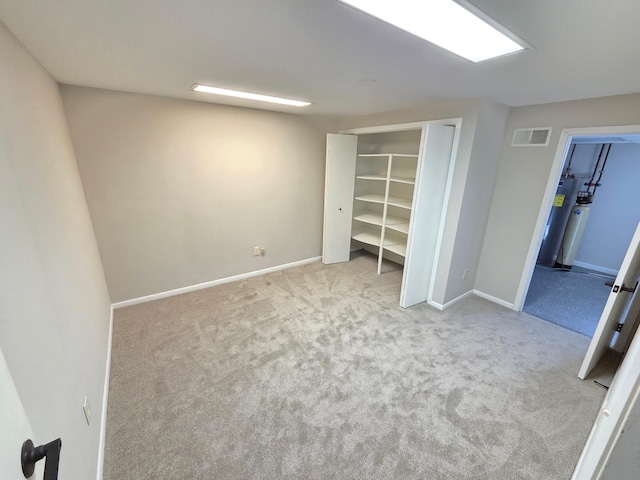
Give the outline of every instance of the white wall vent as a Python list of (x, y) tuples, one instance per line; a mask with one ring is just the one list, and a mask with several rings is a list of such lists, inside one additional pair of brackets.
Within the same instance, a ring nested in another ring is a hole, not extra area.
[(548, 146), (550, 139), (552, 128), (550, 127), (542, 127), (540, 128), (535, 128), (515, 129), (512, 140), (511, 146)]

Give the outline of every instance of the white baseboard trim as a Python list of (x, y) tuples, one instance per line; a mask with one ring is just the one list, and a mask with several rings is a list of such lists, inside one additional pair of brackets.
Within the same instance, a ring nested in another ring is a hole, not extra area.
[(440, 311), (443, 311), (444, 309), (444, 305), (439, 303), (432, 300), (427, 300), (427, 303), (431, 306), (435, 308)]
[(473, 290), (471, 290), (463, 294), (444, 304), (439, 303), (432, 300), (427, 301), (428, 304), (441, 311), (443, 311), (457, 303), (470, 296), (474, 293)]
[(105, 376), (103, 395), (102, 413), (100, 423), (100, 432), (98, 458), (96, 480), (103, 480), (104, 463), (106, 432), (107, 411), (110, 373), (112, 346), (113, 328), (114, 307), (112, 303), (110, 311), (109, 327)]
[(311, 258), (272, 267), (211, 281), (201, 283), (190, 286), (180, 288), (128, 300), (114, 303), (112, 308), (116, 309), (139, 304), (148, 302), (211, 287), (269, 273), (315, 262), (321, 260), (321, 256)]
[(474, 291), (473, 290), (469, 290), (469, 291), (455, 298), (444, 304), (444, 309), (446, 309), (453, 305), (470, 296), (473, 295)]
[(617, 277), (619, 271), (605, 267), (600, 266), (574, 260), (573, 265), (580, 267), (585, 268)]
[(507, 308), (510, 309), (514, 310), (514, 304), (503, 300), (475, 289), (471, 292), (480, 297), (497, 304)]

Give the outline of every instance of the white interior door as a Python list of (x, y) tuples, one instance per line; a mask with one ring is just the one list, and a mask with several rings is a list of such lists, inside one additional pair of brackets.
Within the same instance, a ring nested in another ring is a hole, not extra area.
[[(2, 352), (0, 350), (0, 428), (1, 432), (0, 437), (0, 476), (4, 479), (25, 479), (21, 469), (20, 456), (22, 443), (28, 439), (36, 440), (33, 436), (32, 430)], [(32, 477), (32, 480), (36, 480), (42, 476), (42, 466), (38, 464), (37, 476)], [(45, 462), (37, 462), (41, 464)]]
[(430, 283), (432, 278), (436, 246), (441, 220), (455, 128), (450, 126), (434, 125), (426, 125), (423, 129), (418, 166), (407, 243), (407, 252), (403, 274), (400, 301), (400, 306), (406, 308), (428, 299)]
[(613, 348), (620, 353), (624, 353), (628, 350), (630, 343), (638, 328), (638, 323), (640, 320), (640, 288), (637, 288), (632, 297), (629, 307), (624, 315), (622, 320), (623, 326), (621, 331), (614, 343)]
[(606, 468), (608, 463), (620, 461), (615, 451), (621, 449), (618, 453), (624, 455), (630, 446), (634, 452), (637, 460), (638, 430), (634, 430), (628, 423), (634, 412), (640, 408), (640, 397), (637, 392), (640, 387), (640, 337), (635, 337), (631, 342), (628, 352), (618, 370), (608, 391), (572, 477), (572, 480), (590, 480), (602, 478), (613, 478), (617, 480), (637, 478), (638, 467), (631, 464), (625, 465), (628, 476), (619, 476), (601, 475)]
[(351, 235), (357, 150), (357, 136), (351, 135), (327, 134), (327, 140), (325, 186), (324, 219), (322, 261), (327, 264), (349, 261), (351, 240)]
[(595, 366), (602, 356), (610, 346), (614, 334), (618, 325), (622, 320), (629, 306), (637, 280), (640, 275), (640, 224), (639, 224), (632, 239), (617, 276), (597, 327), (578, 375), (583, 380)]

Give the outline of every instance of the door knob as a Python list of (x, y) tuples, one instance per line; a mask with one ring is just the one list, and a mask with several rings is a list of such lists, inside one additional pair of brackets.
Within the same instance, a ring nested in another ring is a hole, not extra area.
[(25, 478), (29, 478), (33, 475), (36, 463), (43, 458), (46, 457), (43, 480), (57, 480), (58, 474), (59, 459), (61, 447), (61, 438), (46, 444), (35, 447), (30, 438), (23, 443), (21, 451), (21, 458), (22, 470)]

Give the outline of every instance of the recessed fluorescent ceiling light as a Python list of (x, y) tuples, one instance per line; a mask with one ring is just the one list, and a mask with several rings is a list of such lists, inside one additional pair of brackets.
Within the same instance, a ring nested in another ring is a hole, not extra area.
[(474, 62), (477, 62), (519, 51), (525, 48), (485, 21), (453, 0), (338, 0), (441, 47)]
[(308, 106), (311, 102), (306, 102), (258, 94), (232, 90), (198, 84), (194, 84), (191, 89), (194, 91), (233, 97), (253, 100), (273, 103), (299, 107)]

